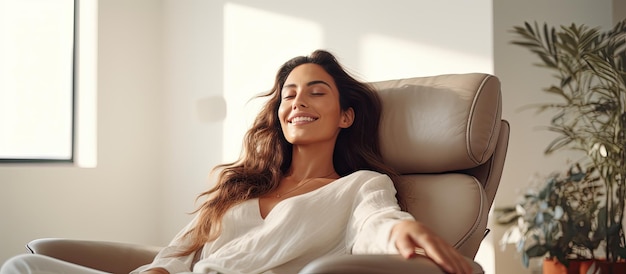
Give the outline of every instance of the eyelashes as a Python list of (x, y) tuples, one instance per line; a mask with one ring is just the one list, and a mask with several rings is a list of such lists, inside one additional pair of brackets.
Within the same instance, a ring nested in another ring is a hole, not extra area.
[[(323, 96), (327, 94), (326, 92), (311, 92), (310, 95), (316, 97)], [(296, 94), (289, 94), (284, 96), (281, 98), (284, 100), (292, 99), (296, 97)]]

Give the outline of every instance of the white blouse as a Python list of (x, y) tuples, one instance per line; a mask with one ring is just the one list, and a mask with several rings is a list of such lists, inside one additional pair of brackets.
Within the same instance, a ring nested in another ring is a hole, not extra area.
[(205, 244), (200, 253), (182, 257), (172, 257), (186, 241), (182, 236), (198, 220), (194, 218), (172, 241), (169, 246), (160, 251), (152, 263), (141, 267), (130, 273), (137, 273), (152, 268), (161, 267), (172, 273), (190, 272), (201, 273), (296, 273), (316, 258), (341, 254), (399, 253), (390, 239), (391, 228), (400, 220), (414, 220), (411, 215), (400, 210), (395, 197), (396, 191), (390, 178), (386, 175), (371, 171), (357, 171), (310, 192), (288, 198), (278, 203), (264, 219), (261, 217), (258, 199), (248, 200), (229, 209), (223, 218), (223, 230), (218, 238)]

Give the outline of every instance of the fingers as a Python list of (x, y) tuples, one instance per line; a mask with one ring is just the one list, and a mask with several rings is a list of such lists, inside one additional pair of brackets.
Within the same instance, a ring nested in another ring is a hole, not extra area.
[(427, 257), (431, 258), (436, 263), (442, 267), (446, 272), (462, 274), (467, 273), (471, 273), (472, 269), (464, 256), (460, 254), (457, 250), (442, 239), (434, 235), (431, 235), (429, 240), (423, 242), (426, 243), (422, 246)]
[(396, 241), (396, 246), (400, 254), (406, 259), (414, 257), (418, 254), (415, 253), (416, 244), (407, 237), (406, 236), (402, 237), (403, 236), (399, 235), (400, 236)]
[(458, 273), (460, 274), (471, 273), (472, 268), (467, 259), (463, 256), (453, 247), (441, 238), (424, 226), (416, 222), (400, 222), (392, 231), (396, 240), (396, 246), (401, 255), (405, 258), (411, 258), (416, 256), (416, 250), (428, 257), (436, 263), (448, 273)]
[[(414, 239), (424, 250), (425, 255), (430, 258), (436, 263), (442, 267), (446, 272), (452, 273), (456, 273), (454, 265), (454, 256), (455, 250), (450, 250), (448, 244), (444, 242), (443, 243), (437, 238), (430, 234), (425, 235), (420, 235), (420, 238)], [(411, 233), (410, 236), (415, 237), (415, 235)]]

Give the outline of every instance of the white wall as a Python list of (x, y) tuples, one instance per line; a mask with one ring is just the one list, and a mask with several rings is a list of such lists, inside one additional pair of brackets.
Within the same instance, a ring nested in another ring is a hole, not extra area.
[[(512, 205), (520, 193), (520, 189), (527, 186), (529, 177), (536, 173), (546, 174), (555, 171), (559, 171), (568, 166), (564, 163), (567, 158), (576, 159), (563, 154), (544, 156), (543, 151), (555, 135), (538, 129), (538, 126), (548, 125), (551, 115), (535, 115), (534, 111), (521, 111), (520, 108), (538, 102), (544, 102), (555, 99), (541, 90), (552, 83), (553, 79), (550, 72), (532, 65), (540, 60), (526, 49), (509, 43), (515, 36), (509, 32), (513, 26), (522, 25), (524, 21), (541, 23), (546, 22), (552, 25), (568, 25), (574, 22), (594, 27), (598, 26), (607, 29), (612, 26), (610, 0), (595, 1), (581, 0), (558, 0), (546, 1), (538, 0), (528, 1), (502, 0), (494, 2), (494, 57), (495, 74), (499, 76), (502, 82), (503, 98), (503, 116), (511, 122), (511, 137), (502, 182), (495, 201), (495, 207)], [(508, 246), (505, 252), (496, 252), (496, 273), (530, 273), (531, 269), (524, 269), (521, 263), (521, 258), (513, 246)], [(502, 236), (503, 228), (491, 224), (493, 237), (497, 241)]]
[[(163, 185), (160, 202), (162, 203), (159, 222), (160, 234), (154, 244), (165, 244), (189, 221), (191, 216), (187, 214), (195, 209), (194, 200), (198, 194), (209, 189), (208, 175), (212, 167), (220, 163), (222, 158), (222, 127), (227, 127), (219, 117), (205, 117), (198, 115), (201, 108), (197, 105), (204, 100), (214, 104), (213, 98), (220, 98), (223, 89), (222, 13), (222, 1), (163, 1), (163, 34), (161, 42), (163, 44), (164, 98), (165, 131), (163, 144), (165, 156), (161, 159), (164, 167)], [(208, 108), (220, 106), (209, 104)]]

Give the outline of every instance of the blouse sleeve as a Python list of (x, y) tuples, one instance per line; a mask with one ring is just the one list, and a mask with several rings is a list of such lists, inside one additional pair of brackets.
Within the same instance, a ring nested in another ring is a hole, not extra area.
[(347, 233), (347, 241), (348, 249), (354, 254), (397, 254), (398, 252), (393, 241), (390, 238), (391, 230), (393, 226), (402, 220), (414, 220), (413, 216), (408, 213), (401, 210), (395, 197), (396, 191), (392, 181), (387, 175), (380, 174), (372, 177), (362, 184), (355, 196), (353, 214), (348, 224)]
[(140, 267), (131, 272), (130, 274), (137, 274), (155, 268), (162, 268), (166, 270), (170, 273), (191, 272), (192, 264), (196, 254), (196, 252), (186, 256), (175, 256), (175, 254), (182, 251), (182, 247), (187, 246), (187, 241), (183, 236), (191, 229), (197, 220), (197, 216), (179, 232), (169, 244), (158, 253), (152, 263)]

